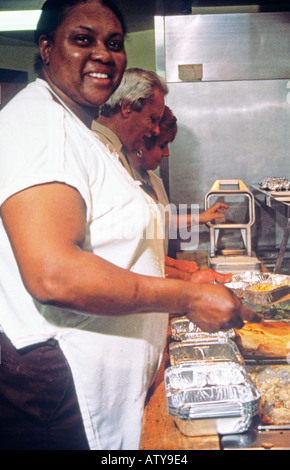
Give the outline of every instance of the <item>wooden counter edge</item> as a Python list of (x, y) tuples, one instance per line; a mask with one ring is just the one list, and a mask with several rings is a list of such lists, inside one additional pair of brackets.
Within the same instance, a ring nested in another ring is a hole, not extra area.
[(143, 422), (140, 445), (140, 450), (220, 450), (219, 436), (215, 435), (213, 436), (191, 437), (184, 436), (176, 427), (174, 419), (168, 413), (165, 394), (164, 383), (162, 380), (157, 386), (150, 398), (145, 408)]

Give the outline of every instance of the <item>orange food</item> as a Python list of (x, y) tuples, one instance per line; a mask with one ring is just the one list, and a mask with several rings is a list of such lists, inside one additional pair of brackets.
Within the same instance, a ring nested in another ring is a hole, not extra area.
[(236, 330), (237, 343), (242, 353), (248, 356), (265, 357), (273, 357), (286, 358), (290, 352), (290, 324), (283, 322), (271, 322), (267, 323), (246, 323), (243, 328), (239, 330)]

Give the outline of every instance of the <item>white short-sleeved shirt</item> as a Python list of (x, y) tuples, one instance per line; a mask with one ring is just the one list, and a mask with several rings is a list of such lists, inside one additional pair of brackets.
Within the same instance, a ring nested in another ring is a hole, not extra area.
[[(164, 273), (163, 242), (162, 238), (154, 236), (160, 222), (160, 213), (156, 205), (141, 189), (119, 162), (117, 154), (110, 152), (80, 120), (62, 105), (53, 99), (47, 83), (41, 79), (37, 79), (13, 99), (0, 113), (0, 204), (17, 192), (32, 186), (55, 181), (70, 185), (78, 190), (85, 202), (87, 210), (87, 234), (83, 249), (94, 253), (119, 266), (141, 274), (162, 277)], [(105, 314), (93, 316), (74, 311), (41, 305), (31, 297), (23, 285), (3, 224), (0, 219), (0, 258), (1, 268), (0, 301), (0, 325), (17, 349), (53, 337), (57, 339), (65, 354), (71, 367), (88, 439), (91, 449), (137, 449), (138, 447), (145, 396), (159, 367), (166, 339), (168, 315), (155, 313), (109, 317)]]

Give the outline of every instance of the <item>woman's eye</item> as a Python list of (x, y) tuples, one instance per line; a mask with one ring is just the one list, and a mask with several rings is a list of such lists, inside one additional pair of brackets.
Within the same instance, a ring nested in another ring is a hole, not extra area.
[(77, 43), (82, 46), (86, 46), (90, 44), (91, 44), (92, 40), (91, 38), (85, 35), (79, 35), (75, 38)]
[(124, 41), (122, 40), (111, 40), (107, 42), (107, 47), (112, 50), (117, 51), (122, 51), (124, 48)]

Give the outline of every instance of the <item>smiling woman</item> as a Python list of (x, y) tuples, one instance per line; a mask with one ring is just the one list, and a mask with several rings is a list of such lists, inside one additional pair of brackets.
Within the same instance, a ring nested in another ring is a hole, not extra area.
[[(106, 4), (112, 6), (111, 2), (94, 2), (90, 1), (74, 2), (65, 1), (61, 3), (63, 11), (56, 15), (54, 10), (49, 9), (47, 16), (41, 17), (35, 37), (39, 45), (42, 62), (41, 75), (72, 110), (88, 125), (95, 114), (95, 109), (109, 98), (120, 82), (126, 63), (126, 57), (124, 49), (124, 23), (120, 14), (116, 15)], [(55, 26), (61, 20), (61, 28)], [(69, 15), (64, 16), (64, 12), (69, 12)]]

